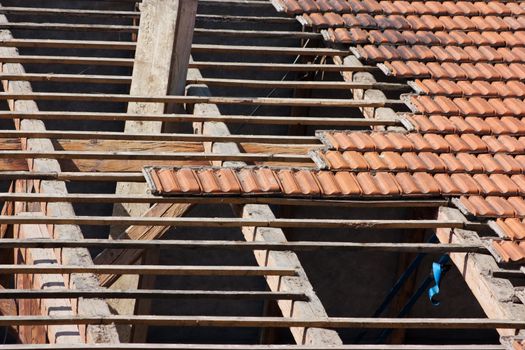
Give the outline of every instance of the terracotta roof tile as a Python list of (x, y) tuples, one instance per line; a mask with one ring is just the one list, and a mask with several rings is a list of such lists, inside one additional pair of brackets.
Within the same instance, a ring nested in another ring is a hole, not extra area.
[(498, 215), (497, 210), (490, 205), (490, 203), (480, 196), (472, 196), (466, 197), (461, 197), (461, 202), (469, 212), (473, 215), (481, 217), (497, 217)]
[(496, 219), (496, 223), (501, 229), (504, 232), (505, 236), (513, 240), (518, 240), (525, 239), (525, 224), (520, 219), (514, 218), (509, 218), (505, 219)]
[[(509, 197), (507, 200), (513, 207), (516, 213), (516, 216), (521, 217), (525, 217), (525, 200), (521, 197)], [(521, 238), (525, 238), (525, 237), (525, 231), (520, 231), (520, 233), (519, 234)], [(521, 195), (523, 195), (523, 191), (521, 191)], [(522, 237), (521, 236), (523, 235), (524, 237)]]
[(441, 160), (445, 165), (447, 172), (465, 172), (466, 170), (465, 166), (464, 165), (458, 158), (458, 157), (452, 154), (448, 153), (443, 153), (445, 154), (440, 154), (440, 158)]
[(517, 185), (512, 181), (508, 175), (500, 174), (491, 174), (490, 176), (491, 180), (493, 180), (500, 189), (502, 194), (507, 195), (517, 195), (519, 191), (519, 189)]
[(377, 152), (367, 152), (363, 154), (371, 170), (378, 171), (384, 171), (389, 169), (388, 165), (386, 164)]
[(345, 172), (337, 172), (334, 177), (338, 182), (340, 188), (345, 195), (359, 195), (363, 193), (361, 188), (357, 180), (356, 175), (351, 173)]
[(365, 158), (362, 153), (357, 152), (353, 151), (347, 151), (343, 153), (343, 158), (346, 162), (349, 169), (362, 170), (369, 170), (370, 168), (369, 164)]
[(519, 175), (512, 175), (511, 178), (512, 180), (518, 187), (521, 195), (525, 195), (525, 175), (521, 175), (517, 174)]
[(404, 171), (408, 169), (408, 164), (406, 161), (399, 153), (395, 152), (382, 152), (382, 157), (389, 170), (396, 171)]
[[(363, 169), (368, 170), (368, 164), (364, 158), (360, 155), (361, 158), (363, 158), (363, 162), (366, 166), (362, 168), (361, 164), (354, 162), (355, 158), (351, 157), (347, 160), (343, 156), (343, 154), (337, 151), (328, 151), (323, 154), (323, 159), (325, 163), (327, 163), (330, 169), (339, 170), (344, 169), (348, 169), (350, 163), (356, 169)], [(357, 159), (358, 161), (361, 159)]]
[(342, 191), (335, 177), (333, 172), (327, 171), (322, 171), (318, 173), (317, 178), (320, 188), (322, 192), (329, 196), (335, 196), (342, 195)]
[(524, 242), (515, 242), (505, 241), (492, 241), (492, 246), (497, 253), (504, 262), (521, 262), (525, 261), (525, 246)]
[[(507, 169), (516, 168), (518, 163), (525, 162), (522, 155), (525, 151), (525, 137), (514, 137), (506, 134), (513, 134), (517, 132), (510, 128), (505, 129), (504, 133), (498, 136), (481, 134), (495, 133), (494, 126), (490, 118), (483, 120), (471, 117), (467, 117), (470, 123), (466, 123), (463, 119), (450, 118), (458, 128), (458, 134), (441, 134), (433, 133), (433, 128), (437, 128), (434, 123), (428, 122), (426, 128), (423, 133), (402, 133), (390, 132), (386, 133), (370, 132), (359, 132), (358, 138), (352, 137), (354, 133), (343, 131), (320, 131), (321, 138), (329, 148), (342, 151), (346, 150), (361, 151), (374, 150), (379, 152), (390, 151), (405, 152), (409, 151), (443, 153), (451, 152), (456, 153), (501, 153), (516, 154), (516, 162), (509, 158), (506, 159), (500, 155), (501, 160), (506, 162)], [(468, 131), (463, 127), (459, 120), (467, 125)], [(360, 141), (364, 139), (368, 140), (366, 146)], [(491, 125), (489, 130), (486, 124)], [(415, 123), (417, 126), (422, 125)], [(442, 132), (444, 130), (436, 130)], [(476, 129), (471, 124), (477, 127)]]
[(459, 195), (463, 194), (461, 190), (448, 174), (436, 174), (434, 177), (438, 184), (440, 188), (440, 192), (443, 194), (450, 195)]
[(471, 150), (470, 146), (458, 135), (452, 134), (450, 135), (445, 135), (444, 137), (445, 139), (449, 144), (451, 148), (451, 151), (456, 152), (467, 152)]
[(502, 217), (510, 217), (515, 216), (515, 212), (513, 206), (504, 198), (496, 196), (489, 196), (485, 198), (488, 203), (496, 210), (497, 214), (497, 216)]
[(297, 0), (297, 2), (304, 12), (311, 12), (318, 11), (319, 9), (319, 8), (314, 0)]
[(473, 179), (479, 184), (483, 195), (496, 195), (500, 194), (501, 190), (500, 189), (493, 180), (492, 180), (485, 174), (475, 174), (474, 176), (473, 174)]
[(420, 172), (418, 173), (414, 173), (412, 176), (418, 186), (423, 194), (434, 195), (438, 195), (440, 194), (440, 190), (439, 186), (437, 182), (431, 175), (427, 173)]
[(406, 194), (409, 195), (418, 194), (422, 192), (412, 176), (407, 173), (403, 172), (401, 173), (397, 173), (395, 176), (398, 185), (401, 190), (401, 192)]
[(410, 171), (416, 172), (420, 172), (428, 170), (426, 165), (416, 153), (410, 152), (406, 152), (402, 154), (402, 156), (406, 162)]
[(494, 157), (488, 154), (479, 154), (477, 158), (481, 163), (486, 172), (490, 174), (490, 173), (494, 173), (501, 172), (501, 165), (496, 161)]

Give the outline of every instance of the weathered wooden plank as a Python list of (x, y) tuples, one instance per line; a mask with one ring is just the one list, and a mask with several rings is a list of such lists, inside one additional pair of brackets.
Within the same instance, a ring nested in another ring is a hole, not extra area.
[(34, 316), (22, 316), (18, 317), (0, 316), (0, 326), (7, 325), (30, 325), (79, 324), (106, 324), (110, 323), (123, 324), (142, 324), (162, 326), (199, 327), (256, 327), (265, 328), (269, 327), (284, 328), (296, 327), (325, 328), (346, 328), (359, 329), (366, 328), (381, 329), (385, 328), (430, 329), (493, 329), (497, 328), (514, 329), (525, 329), (525, 324), (522, 320), (508, 319), (462, 318), (359, 318), (329, 317), (312, 319), (281, 317), (231, 317), (209, 316), (162, 316), (158, 315), (120, 316), (115, 316), (101, 317), (56, 317)]
[(261, 161), (284, 162), (301, 162), (305, 163), (309, 162), (313, 165), (310, 156), (298, 154), (264, 154), (240, 153), (236, 154), (222, 153), (182, 152), (175, 153), (161, 152), (133, 152), (119, 151), (115, 152), (105, 151), (30, 151), (21, 150), (7, 151), (0, 150), (0, 158), (8, 158), (29, 159), (33, 158), (48, 159), (104, 159), (127, 160), (142, 160), (187, 161), (203, 161), (226, 160), (234, 160), (252, 162)]
[[(328, 346), (321, 346), (287, 345), (248, 345), (226, 344), (121, 344), (95, 345), (91, 344), (72, 346), (73, 345), (51, 347), (47, 344), (37, 345), (39, 349), (85, 350), (121, 350), (132, 349), (134, 350), (141, 349), (170, 350), (222, 350), (226, 349), (237, 350), (505, 350), (504, 346), (500, 344), (485, 344), (465, 345), (461, 344), (443, 345), (412, 345), (368, 344), (350, 345)], [(3, 350), (33, 350), (37, 347), (33, 345), (4, 345)]]
[[(9, 297), (1, 299), (0, 300), (0, 315), (9, 316), (14, 316), (18, 315), (16, 302), (14, 299), (17, 297), (13, 296), (9, 296)], [(0, 286), (0, 294), (7, 291), (1, 284)]]
[(171, 215), (170, 217), (154, 216), (123, 217), (109, 216), (64, 216), (23, 217), (19, 216), (0, 216), (0, 223), (19, 224), (45, 224), (68, 225), (72, 224), (85, 225), (94, 225), (98, 226), (111, 224), (116, 220), (121, 221), (127, 225), (138, 225), (147, 226), (151, 225), (164, 226), (205, 227), (254, 227), (287, 228), (297, 227), (308, 228), (340, 228), (381, 229), (409, 229), (428, 228), (486, 229), (488, 224), (472, 222), (465, 222), (457, 220), (355, 220), (333, 219), (284, 219), (259, 217), (235, 218), (186, 217), (182, 218)]
[[(303, 294), (297, 293), (277, 292), (255, 291), (221, 291), (199, 290), (172, 290), (152, 289), (124, 290), (108, 289), (88, 290), (56, 289), (50, 290), (46, 289), (34, 290), (28, 290), (24, 289), (20, 290), (15, 289), (7, 290), (0, 287), (0, 303), (6, 300), (5, 298), (30, 299), (39, 298), (37, 299), (76, 298), (122, 298), (126, 299), (137, 298), (162, 299), (221, 299), (244, 300), (278, 300), (282, 299), (293, 300), (305, 300), (308, 298)], [(15, 311), (12, 315), (16, 315), (16, 304)]]
[(407, 84), (372, 82), (355, 82), (333, 81), (292, 81), (270, 80), (229, 79), (213, 78), (205, 78), (201, 79), (188, 80), (188, 83), (193, 84), (205, 84), (211, 86), (242, 87), (246, 87), (264, 89), (280, 88), (283, 89), (326, 89), (333, 90), (340, 89), (344, 90), (355, 89), (368, 89), (397, 90), (406, 90), (409, 88)]
[(0, 243), (0, 248), (58, 248), (63, 247), (74, 248), (78, 247), (95, 248), (143, 249), (198, 248), (245, 250), (263, 250), (286, 251), (341, 249), (352, 251), (364, 251), (415, 252), (437, 253), (458, 252), (471, 252), (488, 254), (488, 250), (483, 245), (475, 244), (447, 244), (417, 243), (371, 243), (303, 241), (285, 242), (246, 241), (200, 240), (122, 240), (100, 239), (89, 239), (80, 241), (62, 240), (34, 240), (29, 241), (17, 239), (2, 239)]
[(123, 275), (128, 274), (151, 275), (178, 276), (293, 276), (297, 272), (293, 269), (286, 269), (255, 267), (233, 266), (204, 266), (146, 265), (99, 265), (93, 266), (59, 265), (44, 263), (40, 265), (0, 265), (0, 273), (43, 275), (68, 274), (78, 273), (113, 274), (118, 274)]
[(222, 97), (190, 96), (143, 96), (119, 94), (106, 94), (62, 93), (52, 93), (46, 92), (24, 93), (0, 92), (0, 100), (34, 100), (38, 101), (42, 100), (46, 101), (50, 100), (96, 102), (135, 102), (158, 103), (199, 104), (227, 104), (247, 105), (290, 106), (329, 107), (374, 108), (383, 107), (387, 105), (404, 105), (404, 101), (398, 100), (344, 99), (309, 98), (283, 98), (261, 97)]
[[(146, 166), (201, 166), (207, 165), (210, 163), (206, 161), (187, 160), (189, 161), (151, 160), (130, 160), (120, 159), (116, 160), (106, 159), (99, 160), (95, 159), (71, 159), (67, 160), (60, 160), (59, 162), (63, 171), (70, 172), (79, 172), (84, 174), (91, 173), (90, 178), (92, 180), (104, 177), (103, 172), (120, 172), (139, 173), (141, 178), (138, 182), (135, 176), (131, 176), (131, 178), (125, 174), (121, 173), (123, 176), (113, 177), (112, 181), (119, 182), (123, 181), (143, 183), (145, 182), (142, 174), (142, 169)], [(82, 181), (82, 179), (77, 177), (77, 180)], [(64, 176), (64, 174), (60, 174), (59, 176)]]
[[(259, 196), (252, 195), (239, 197), (235, 196), (169, 196), (135, 195), (91, 194), (64, 194), (20, 193), (0, 193), (0, 199), (5, 201), (50, 202), (99, 203), (131, 202), (146, 203), (190, 203), (199, 204), (209, 203), (248, 204), (271, 204), (282, 205), (343, 207), (350, 208), (414, 208), (419, 207), (434, 208), (448, 204), (446, 200), (427, 199), (413, 200), (367, 200), (329, 199), (296, 198)], [(55, 177), (79, 181), (90, 176), (94, 176), (96, 181), (101, 181), (104, 176), (114, 176), (114, 181), (118, 181), (120, 175), (125, 179), (125, 175), (140, 176), (143, 181), (142, 173), (110, 173), (106, 174), (88, 173), (63, 173)], [(24, 177), (33, 174), (16, 172), (12, 176)], [(39, 179), (47, 175), (35, 173), (33, 179)], [(0, 172), (0, 179), (8, 178), (5, 173)]]
[(244, 124), (259, 124), (292, 125), (312, 125), (335, 126), (344, 126), (348, 127), (353, 126), (364, 127), (376, 125), (398, 126), (402, 123), (398, 119), (380, 120), (357, 118), (333, 117), (299, 117), (295, 118), (282, 116), (255, 116), (233, 115), (221, 115), (213, 116), (207, 115), (177, 114), (163, 114), (149, 115), (143, 114), (131, 115), (123, 113), (70, 112), (56, 111), (29, 113), (24, 112), (16, 113), (0, 111), (0, 119), (11, 119), (19, 117), (23, 119), (56, 120), (68, 119), (73, 120), (129, 121), (130, 120), (140, 121), (182, 122), (226, 122)]
[(48, 23), (20, 22), (16, 22), (16, 23), (0, 24), (0, 29), (32, 30), (67, 31), (75, 31), (98, 32), (125, 32), (134, 33), (138, 31), (138, 27), (134, 26), (122, 25), (94, 24), (79, 24), (47, 22)]
[(293, 63), (289, 64), (285, 63), (258, 63), (236, 62), (224, 62), (202, 61), (194, 61), (190, 63), (190, 68), (201, 69), (228, 70), (251, 70), (274, 71), (292, 71), (307, 72), (311, 71), (330, 72), (340, 72), (371, 71), (376, 71), (379, 69), (374, 66), (359, 66), (361, 67), (338, 65), (340, 64), (303, 64)]

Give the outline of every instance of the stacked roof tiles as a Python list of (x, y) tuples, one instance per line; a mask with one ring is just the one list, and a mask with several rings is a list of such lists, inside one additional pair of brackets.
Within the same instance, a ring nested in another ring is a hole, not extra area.
[(459, 198), (453, 202), (467, 215), (492, 219), (491, 225), (504, 240), (493, 242), (493, 249), (503, 261), (525, 261), (525, 148), (525, 30), (525, 6), (521, 2), (479, 1), (276, 0), (272, 0), (276, 8), (298, 18), (303, 24), (322, 30), (325, 38), (335, 43), (349, 45), (356, 56), (368, 64), (377, 64), (388, 75), (409, 79), (416, 93), (406, 96), (406, 103), (413, 112), (406, 117), (415, 130), (405, 133), (398, 132), (326, 131), (317, 133), (327, 148), (311, 154), (321, 170), (252, 168), (229, 170), (210, 168), (159, 170), (151, 167), (147, 171), (151, 186), (159, 193), (183, 194), (265, 194), (288, 196), (333, 197), (358, 196), (446, 196)]
[(417, 93), (407, 97), (406, 102), (414, 113), (407, 117), (417, 132), (403, 135), (353, 133), (344, 135), (325, 133), (323, 139), (332, 150), (320, 153), (320, 158), (332, 169), (355, 169), (394, 172), (396, 180), (403, 179), (412, 193), (419, 193), (422, 186), (416, 187), (409, 181), (419, 173), (428, 174), (423, 193), (432, 193), (438, 190), (441, 195), (461, 196), (456, 205), (466, 213), (480, 217), (493, 217), (498, 219), (491, 225), (498, 234), (509, 241), (494, 242), (494, 247), (504, 261), (525, 261), (525, 247), (519, 241), (525, 238), (523, 187), (525, 159), (525, 141), (522, 137), (525, 130), (525, 83), (525, 7), (522, 2), (490, 1), (447, 1), (305, 0), (273, 0), (276, 8), (296, 16), (304, 24), (323, 30), (325, 38), (337, 44), (350, 44), (355, 55), (368, 63), (378, 64), (386, 74), (409, 79)]

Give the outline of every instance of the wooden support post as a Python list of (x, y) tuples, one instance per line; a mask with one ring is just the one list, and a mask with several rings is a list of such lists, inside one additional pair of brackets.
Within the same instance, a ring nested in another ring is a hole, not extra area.
[[(118, 336), (113, 325), (90, 325), (85, 327), (86, 341), (93, 343), (119, 343)], [(78, 314), (89, 316), (110, 316), (109, 308), (103, 300), (91, 299), (81, 299), (78, 303)], [(75, 265), (93, 265), (88, 249), (63, 249), (59, 257), (60, 263)], [(59, 239), (83, 239), (83, 233), (78, 225), (59, 225), (53, 228), (52, 237)], [(68, 282), (70, 288), (98, 288), (99, 284), (95, 276), (91, 274), (72, 274)], [(42, 206), (43, 211), (50, 215), (58, 217), (62, 216), (75, 215), (72, 203), (48, 203)], [(28, 160), (30, 170), (37, 171), (61, 173), (61, 169), (59, 164), (56, 160), (44, 159)], [(35, 190), (44, 193), (67, 194), (67, 189), (65, 183), (61, 181), (41, 181)], [(32, 151), (45, 152), (55, 151), (50, 139), (27, 139), (24, 145), (24, 149)], [(34, 101), (9, 101), (9, 107), (11, 111), (35, 113), (40, 111)], [(3, 80), (2, 83), (5, 91), (16, 93), (32, 93), (32, 88), (28, 82), (15, 82)], [(39, 120), (31, 120), (23, 119), (15, 123), (18, 130), (39, 131), (46, 131), (44, 123)], [(24, 68), (19, 64), (2, 64), (2, 71), (11, 74), (25, 74)], [(0, 48), (0, 56), (7, 56), (14, 57), (19, 54), (15, 48)], [(9, 30), (1, 30), (0, 35), (0, 40), (9, 40), (13, 38)], [(0, 15), (0, 23), (8, 23), (7, 17)]]
[[(474, 253), (451, 253), (450, 257), (463, 277), (468, 286), (485, 312), (488, 318), (493, 319), (504, 319), (523, 320), (525, 323), (525, 305), (514, 302), (514, 297), (515, 291), (510, 281), (505, 279), (491, 277), (490, 272), (498, 269), (498, 265), (495, 260), (491, 255), (487, 255)], [(436, 230), (437, 236), (441, 243), (482, 243), (476, 232), (462, 229), (449, 229), (441, 228)], [(465, 217), (456, 209), (445, 207), (440, 207), (437, 219), (458, 220), (467, 221)], [(515, 335), (517, 331), (513, 329), (498, 329), (498, 333), (502, 336), (506, 336)], [(525, 334), (522, 329), (519, 334)]]
[[(130, 93), (130, 95), (162, 96), (166, 94), (183, 95), (188, 67), (197, 4), (197, 0), (145, 0), (140, 4), (141, 16)], [(125, 125), (125, 133), (161, 134), (162, 130), (162, 122), (127, 121)], [(161, 103), (134, 102), (128, 104), (128, 114), (162, 114), (165, 110), (165, 105)], [(130, 204), (123, 207), (115, 206), (114, 215), (128, 214), (132, 216), (144, 214), (150, 206), (146, 204)], [(147, 188), (145, 184), (129, 183), (119, 183), (116, 190), (116, 194), (144, 194)], [(119, 226), (113, 226), (110, 234), (112, 237), (120, 235), (125, 227)]]
[[(175, 95), (184, 95), (184, 92), (197, 8), (197, 0), (144, 0), (140, 5), (140, 23), (136, 47), (135, 59), (130, 90), (130, 95), (146, 95), (150, 96)], [(125, 133), (161, 134), (163, 127), (163, 123), (159, 121), (144, 122), (140, 121), (126, 121), (125, 126)], [(164, 103), (133, 102), (128, 104), (128, 114), (163, 114), (167, 108)], [(125, 204), (121, 203), (114, 206), (113, 215), (141, 216), (150, 208), (148, 203), (139, 203)], [(116, 188), (116, 194), (145, 194), (147, 190), (146, 183), (120, 182)], [(114, 300), (110, 303), (119, 314), (132, 314), (137, 307), (142, 309), (147, 306), (135, 306), (135, 300)], [(139, 284), (138, 276), (122, 276), (114, 287), (125, 289), (135, 289)], [(110, 230), (110, 236), (116, 238), (121, 236), (126, 227), (119, 225), (113, 225)], [(120, 330), (121, 337), (128, 340), (130, 328), (124, 325)], [(140, 333), (144, 335), (148, 328), (144, 326)], [(172, 108), (173, 112), (181, 112), (181, 110)]]

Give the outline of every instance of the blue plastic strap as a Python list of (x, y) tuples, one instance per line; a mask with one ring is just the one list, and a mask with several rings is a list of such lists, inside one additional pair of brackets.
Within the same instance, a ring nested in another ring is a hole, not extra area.
[(443, 271), (443, 265), (449, 261), (449, 255), (445, 255), (440, 258), (438, 262), (433, 262), (432, 267), (432, 272), (435, 284), (433, 287), (429, 288), (428, 292), (430, 301), (431, 301), (432, 305), (436, 306), (441, 305), (439, 301), (434, 298), (439, 294), (440, 290), (440, 284)]

